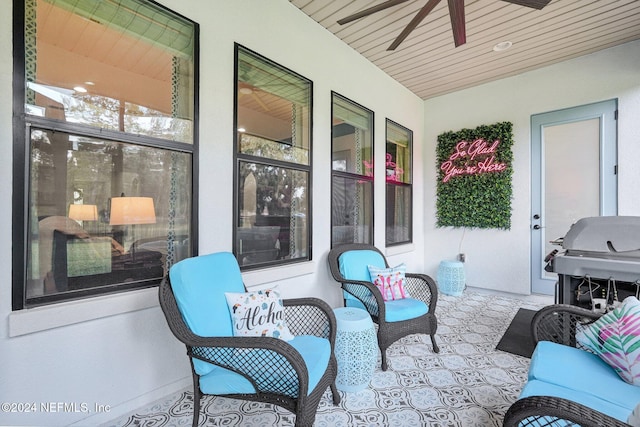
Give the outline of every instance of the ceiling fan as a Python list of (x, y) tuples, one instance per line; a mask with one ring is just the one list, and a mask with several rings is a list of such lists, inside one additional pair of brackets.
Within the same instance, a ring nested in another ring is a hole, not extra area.
[[(448, 5), (455, 46), (457, 47), (466, 43), (465, 15), (464, 14), (464, 0), (448, 0)], [(391, 51), (395, 50), (435, 7), (441, 0), (428, 0), (426, 3), (388, 48), (387, 50)], [(375, 6), (366, 9), (336, 21), (341, 25), (348, 23), (405, 2), (409, 0), (387, 0)], [(540, 10), (546, 6), (552, 0), (501, 0), (506, 2), (520, 5)]]
[(257, 87), (248, 84), (243, 82), (238, 82), (238, 97), (239, 99), (246, 95), (250, 95), (256, 103), (260, 105), (265, 112), (271, 111), (270, 109), (258, 94), (259, 90)]

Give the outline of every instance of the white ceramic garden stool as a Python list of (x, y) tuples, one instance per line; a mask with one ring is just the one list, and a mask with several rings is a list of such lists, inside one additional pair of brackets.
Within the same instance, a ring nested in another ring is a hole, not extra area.
[(466, 286), (466, 277), (463, 263), (459, 261), (441, 261), (437, 274), (437, 281), (440, 291), (445, 294), (455, 296), (461, 296)]
[(334, 309), (337, 325), (335, 352), (338, 365), (338, 370), (336, 380), (336, 386), (339, 390), (347, 392), (357, 392), (367, 387), (373, 375), (377, 361), (378, 355), (377, 339), (374, 325), (368, 312), (358, 308), (345, 307)]

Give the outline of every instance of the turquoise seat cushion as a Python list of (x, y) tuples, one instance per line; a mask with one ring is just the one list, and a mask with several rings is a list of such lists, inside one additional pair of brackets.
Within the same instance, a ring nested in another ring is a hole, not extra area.
[[(367, 281), (371, 281), (371, 278), (368, 266), (375, 266), (381, 268), (386, 268), (386, 264), (383, 256), (378, 252), (371, 250), (355, 250), (344, 252), (339, 259), (339, 267), (342, 277), (349, 279)], [(419, 300), (411, 298), (403, 298), (405, 299), (386, 301), (385, 305), (386, 309), (386, 322), (395, 322), (415, 318), (423, 315), (428, 312), (428, 306), (423, 302)], [(346, 292), (343, 292), (346, 306), (366, 309), (360, 301)], [(369, 294), (370, 298), (374, 299), (373, 295)]]
[(628, 410), (627, 416), (640, 401), (640, 387), (629, 384), (622, 380), (611, 367), (596, 355), (586, 351), (567, 346), (546, 341), (541, 341), (537, 345), (531, 359), (531, 364), (529, 370), (529, 380), (538, 380), (587, 394), (604, 401), (619, 406)]
[(332, 352), (331, 346), (329, 340), (315, 336), (304, 335), (296, 337), (289, 342), (301, 355), (307, 367), (309, 378), (309, 386), (308, 393), (310, 393), (316, 386), (326, 371)]
[(385, 317), (387, 322), (396, 322), (411, 319), (422, 316), (428, 312), (428, 306), (422, 301), (411, 298), (403, 298), (405, 299), (394, 300), (385, 302), (386, 313)]
[[(385, 304), (386, 311), (385, 320), (388, 322), (396, 322), (415, 318), (428, 313), (429, 308), (427, 304), (419, 300), (411, 298), (405, 298), (398, 300), (386, 301)], [(348, 307), (360, 308), (366, 311), (366, 308), (362, 302), (349, 294), (343, 291), (345, 298), (345, 305)], [(376, 303), (374, 297), (370, 294), (370, 298), (375, 306)]]
[[(549, 396), (562, 398), (579, 403), (608, 415), (613, 417), (621, 421), (626, 422), (633, 409), (630, 409), (602, 399), (587, 392), (568, 388), (559, 385), (533, 379), (527, 382), (520, 395), (520, 398), (532, 396)], [(585, 371), (577, 371), (574, 367), (574, 371), (579, 375), (588, 377)], [(594, 383), (591, 388), (599, 387)], [(557, 422), (554, 426), (561, 427)], [(573, 426), (574, 424), (565, 424)]]
[(251, 394), (256, 392), (251, 382), (241, 375), (229, 370), (217, 366), (209, 365), (213, 367), (207, 374), (200, 375), (199, 380), (200, 390), (206, 394), (216, 395), (239, 394)]
[[(232, 336), (232, 328), (231, 317), (224, 292), (244, 292), (245, 290), (238, 264), (232, 253), (222, 252), (185, 259), (173, 265), (169, 273), (172, 289), (179, 309), (186, 324), (197, 335), (206, 337), (221, 336)], [(202, 361), (194, 359), (194, 367), (198, 375), (207, 375), (215, 366)]]
[[(306, 365), (309, 377), (309, 385), (308, 394), (312, 392), (326, 371), (331, 354), (331, 347), (330, 342), (326, 339), (314, 336), (302, 335), (304, 336), (297, 336), (292, 340), (288, 341), (301, 355)], [(242, 375), (220, 367), (215, 366), (205, 375), (200, 376), (200, 388), (203, 393), (216, 395), (256, 393), (253, 385)], [(259, 372), (249, 373), (256, 376)], [(277, 376), (277, 372), (274, 372), (272, 376)]]

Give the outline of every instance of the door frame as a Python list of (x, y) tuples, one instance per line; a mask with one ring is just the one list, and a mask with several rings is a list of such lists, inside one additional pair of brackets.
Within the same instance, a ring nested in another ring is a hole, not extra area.
[[(544, 164), (544, 128), (547, 127), (599, 118), (600, 143), (599, 156), (600, 174), (599, 185), (600, 194), (599, 207), (601, 216), (617, 215), (618, 208), (617, 185), (617, 99), (613, 99), (595, 103), (532, 115), (531, 120), (531, 201), (530, 223), (531, 235), (530, 269), (531, 293), (553, 295), (555, 291), (556, 279), (548, 279), (544, 277), (544, 259), (542, 239), (545, 226), (545, 204), (543, 191), (545, 187)], [(540, 218), (534, 218), (537, 214)]]

